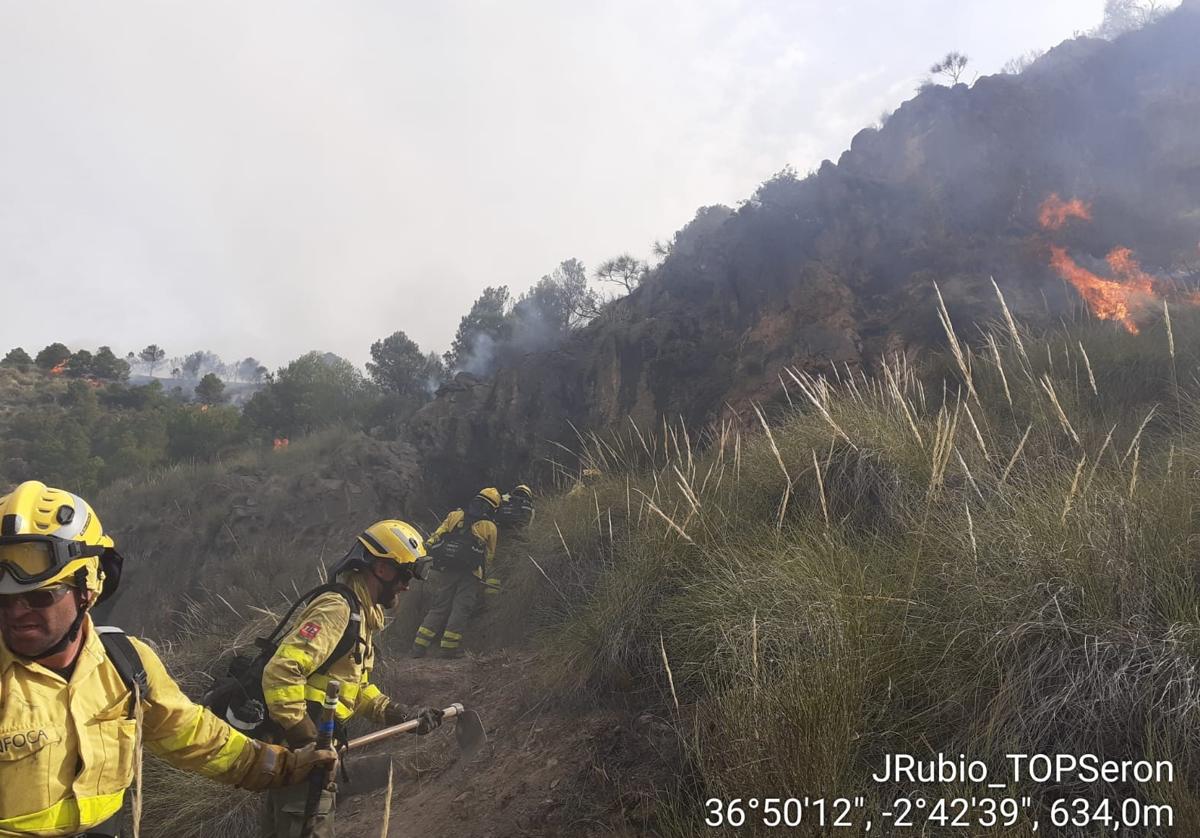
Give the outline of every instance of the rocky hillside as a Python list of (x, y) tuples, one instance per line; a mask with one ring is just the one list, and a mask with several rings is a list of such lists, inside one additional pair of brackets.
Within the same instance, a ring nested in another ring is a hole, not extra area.
[(282, 451), (249, 452), (229, 461), (170, 467), (151, 478), (117, 481), (94, 499), (108, 529), (118, 534), (118, 544), (127, 560), (120, 590), (100, 616), (117, 620), (131, 631), (157, 636), (170, 633), (188, 599), (211, 601), (216, 592), (232, 607), (269, 606), (284, 602), (319, 580), (322, 567), (338, 561), (368, 522), (401, 514), (430, 530), (440, 520), (419, 495), (416, 453), (403, 443), (383, 441), (335, 428), (308, 437)]
[[(551, 441), (574, 445), (574, 430), (656, 423), (670, 416), (700, 428), (730, 407), (744, 415), (750, 402), (781, 398), (781, 367), (868, 366), (883, 354), (933, 345), (945, 338), (936, 317), (935, 282), (959, 326), (1000, 314), (989, 278), (994, 276), (1018, 318), (1036, 324), (1084, 313), (1081, 297), (1051, 265), (1055, 245), (1066, 248), (1073, 265), (1105, 271), (1103, 256), (1128, 246), (1146, 273), (1126, 274), (1165, 283), (1194, 281), (1200, 269), (1200, 53), (1200, 9), (1189, 3), (1161, 23), (1111, 42), (1082, 38), (1063, 43), (1021, 74), (988, 76), (970, 86), (927, 87), (877, 128), (861, 130), (842, 157), (801, 180), (786, 173), (767, 182), (737, 210), (708, 207), (676, 235), (669, 255), (643, 286), (555, 351), (528, 355), (484, 380), (461, 377), (418, 415), (406, 434), (442, 490), (459, 495), (478, 484), (481, 470), (500, 483), (547, 469), (545, 458), (563, 457)], [(1086, 213), (1048, 232), (1039, 220), (1041, 206), (1053, 195), (1085, 201)], [(1157, 295), (1141, 298), (1141, 309), (1162, 312)]]
[[(391, 439), (332, 430), (282, 454), (268, 451), (207, 466), (180, 466), (151, 481), (114, 485), (101, 499), (107, 520), (133, 552), (125, 601), (168, 584), (175, 593), (197, 596), (217, 578), (244, 590), (270, 588), (286, 596), (298, 562), (313, 573), (374, 517), (404, 515), (428, 527), (484, 481), (507, 487), (521, 479), (550, 483), (551, 460), (576, 468), (558, 444), (577, 449), (575, 433), (684, 420), (695, 433), (728, 409), (756, 423), (749, 404), (783, 399), (781, 368), (868, 367), (885, 352), (915, 350), (945, 339), (936, 315), (935, 281), (956, 323), (970, 338), (972, 321), (998, 317), (993, 275), (1022, 323), (1049, 322), (1084, 311), (1079, 293), (1051, 268), (1052, 246), (1067, 247), (1078, 265), (1094, 265), (1119, 244), (1129, 246), (1154, 278), (1186, 281), (1196, 273), (1200, 220), (1200, 97), (1200, 13), (1183, 9), (1161, 24), (1111, 42), (1083, 38), (1062, 44), (1021, 75), (986, 77), (969, 87), (931, 87), (900, 107), (881, 129), (862, 130), (839, 161), (804, 179), (783, 175), (768, 182), (740, 208), (706, 207), (674, 237), (669, 255), (643, 286), (554, 351), (527, 355), (482, 379), (460, 374)], [(1057, 230), (1045, 231), (1038, 216), (1049, 194), (1086, 201), (1091, 221), (1074, 218)], [(160, 626), (177, 599), (156, 609), (137, 608), (131, 628)]]

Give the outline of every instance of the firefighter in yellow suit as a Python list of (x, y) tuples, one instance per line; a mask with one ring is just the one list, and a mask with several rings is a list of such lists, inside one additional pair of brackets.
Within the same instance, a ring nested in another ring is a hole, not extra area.
[[(282, 738), (295, 748), (316, 740), (316, 723), (329, 679), (341, 682), (341, 694), (334, 718), (342, 726), (352, 717), (365, 718), (380, 725), (395, 725), (415, 717), (422, 721), (416, 732), (424, 735), (441, 723), (442, 711), (428, 707), (416, 711), (387, 697), (369, 680), (375, 659), (372, 636), (384, 626), (384, 609), (394, 607), (397, 596), (423, 569), (425, 552), (421, 533), (403, 521), (384, 519), (362, 533), (345, 558), (331, 571), (330, 578), (343, 584), (360, 607), (357, 614), (344, 594), (333, 591), (318, 594), (301, 612), (263, 671), (262, 686), (269, 716), (281, 731)], [(303, 824), (306, 791), (300, 787), (269, 792), (261, 829), (264, 838), (298, 838)], [(314, 838), (333, 836), (335, 793), (328, 789), (321, 798), (313, 834)], [(335, 660), (329, 661), (348, 626), (355, 635), (352, 647)], [(357, 615), (360, 624), (355, 628), (350, 625)], [(325, 673), (317, 671), (328, 663)]]
[(498, 585), (498, 581), (490, 581), (489, 572), (495, 556), (498, 538), (495, 515), (501, 504), (501, 496), (497, 488), (484, 488), (464, 508), (452, 510), (429, 540), (428, 545), (433, 561), (428, 581), (432, 602), (414, 639), (411, 656), (417, 658), (423, 657), (440, 634), (439, 655), (448, 658), (459, 657), (462, 653), (461, 643), (466, 625), (474, 611), (481, 589), (490, 584)]
[(121, 635), (125, 650), (136, 655), (142, 669), (136, 698), (87, 612), (91, 606), (115, 590), (122, 560), (91, 507), (78, 496), (29, 480), (0, 498), (0, 736), (0, 836), (116, 836), (124, 794), (132, 782), (136, 757), (138, 697), (144, 745), (175, 767), (205, 775), (217, 781), (254, 790), (302, 781), (315, 766), (331, 767), (337, 754), (308, 748), (297, 752), (249, 739), (186, 698), (149, 645)]

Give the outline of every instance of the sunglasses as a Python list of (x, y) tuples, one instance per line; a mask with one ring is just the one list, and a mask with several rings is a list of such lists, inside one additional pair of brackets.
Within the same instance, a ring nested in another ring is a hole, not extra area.
[(50, 607), (62, 599), (69, 591), (73, 590), (71, 586), (65, 585), (55, 585), (44, 588), (15, 594), (6, 594), (0, 595), (0, 610), (7, 610), (13, 608), (19, 603), (24, 603), (28, 609), (44, 609)]

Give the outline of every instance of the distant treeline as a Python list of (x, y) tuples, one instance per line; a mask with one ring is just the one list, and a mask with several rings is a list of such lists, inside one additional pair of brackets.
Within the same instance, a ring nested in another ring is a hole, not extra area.
[[(617, 297), (606, 297), (589, 287), (589, 275), (580, 260), (568, 259), (514, 301), (507, 287), (487, 287), (462, 318), (449, 351), (441, 355), (424, 351), (401, 330), (372, 343), (365, 374), (348, 361), (331, 353), (309, 352), (272, 373), (252, 357), (228, 365), (208, 349), (171, 359), (157, 343), (119, 358), (109, 346), (75, 350), (55, 341), (32, 356), (19, 346), (0, 359), (0, 401), (8, 406), (0, 448), (0, 483), (35, 478), (85, 491), (174, 463), (209, 460), (243, 447), (267, 445), (336, 424), (368, 429), (393, 428), (430, 400), (443, 382), (460, 371), (486, 376), (503, 358), (554, 347), (576, 329), (600, 315)], [(632, 292), (649, 272), (648, 264), (624, 254), (602, 264), (594, 279)], [(227, 403), (226, 381), (243, 381), (258, 387), (239, 409)], [(131, 385), (128, 379), (134, 370), (154, 378), (157, 372), (170, 372), (169, 387), (156, 378), (147, 384)]]
[(116, 480), (177, 462), (209, 460), (242, 446), (268, 444), (275, 438), (299, 435), (339, 422), (367, 427), (385, 421), (397, 406), (382, 389), (366, 380), (347, 360), (311, 352), (276, 372), (247, 402), (242, 410), (223, 404), (224, 384), (212, 372), (204, 375), (190, 398), (179, 386), (168, 390), (158, 380), (138, 386), (94, 375), (55, 386), (59, 376), (22, 368), (6, 359), (1, 366), (15, 371), (1, 378), (5, 402), (11, 406), (0, 448), (0, 472), (7, 481), (35, 478), (88, 491)]

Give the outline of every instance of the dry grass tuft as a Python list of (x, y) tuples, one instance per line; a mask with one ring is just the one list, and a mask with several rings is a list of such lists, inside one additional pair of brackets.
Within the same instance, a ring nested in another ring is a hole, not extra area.
[[(707, 797), (885, 793), (868, 779), (886, 753), (965, 753), (1000, 768), (1006, 752), (1101, 753), (1109, 759), (1172, 758), (1183, 776), (1197, 768), (1200, 686), (1190, 663), (1200, 651), (1200, 611), (1192, 563), (1194, 478), (1200, 471), (1200, 380), (1177, 397), (1171, 362), (1186, 370), (1200, 362), (1200, 323), (1175, 316), (1168, 346), (1118, 333), (1107, 324), (1083, 324), (1068, 335), (1029, 336), (1004, 308), (1000, 330), (983, 334), (986, 363), (972, 363), (971, 347), (951, 340), (948, 384), (896, 359), (873, 379), (847, 373), (828, 379), (786, 371), (801, 395), (778, 422), (759, 414), (760, 433), (731, 442), (727, 426), (698, 443), (695, 434), (644, 434), (606, 448), (606, 477), (585, 496), (548, 498), (528, 538), (545, 576), (529, 565), (526, 607), (539, 600), (543, 640), (563, 667), (559, 685), (570, 690), (631, 693), (679, 710), (679, 728), (690, 756), (681, 776), (695, 812)], [(1066, 792), (1172, 802), (1181, 834), (1200, 829), (1200, 795), (1178, 783), (1168, 789), (1103, 784)], [(698, 826), (679, 805), (661, 825), (666, 835), (692, 835)], [(596, 510), (613, 521), (597, 544)], [(951, 797), (963, 789), (933, 786), (927, 793)]]

